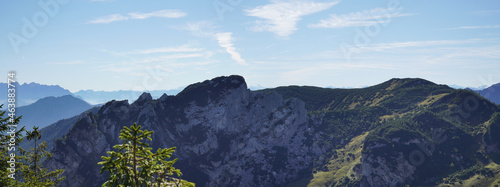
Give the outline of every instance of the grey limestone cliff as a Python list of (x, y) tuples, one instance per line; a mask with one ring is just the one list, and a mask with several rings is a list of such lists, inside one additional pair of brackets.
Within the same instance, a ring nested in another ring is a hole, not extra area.
[(154, 132), (151, 145), (155, 148), (177, 146), (175, 155), (179, 160), (177, 167), (183, 171), (186, 179), (196, 182), (198, 186), (273, 186), (282, 185), (295, 180), (312, 168), (313, 159), (325, 153), (325, 147), (314, 144), (312, 133), (313, 126), (307, 116), (304, 103), (297, 99), (285, 99), (277, 93), (254, 93), (249, 90), (243, 78), (239, 76), (217, 78), (190, 86), (176, 96), (165, 95), (154, 101), (148, 93), (142, 94), (137, 101), (129, 105), (127, 101), (112, 101), (102, 106), (98, 113), (89, 115), (78, 121), (64, 139), (56, 142), (53, 158), (45, 163), (48, 167), (66, 169), (64, 186), (99, 186), (108, 176), (99, 174), (100, 167), (96, 164), (114, 144), (120, 143), (118, 137), (120, 129), (135, 122)]

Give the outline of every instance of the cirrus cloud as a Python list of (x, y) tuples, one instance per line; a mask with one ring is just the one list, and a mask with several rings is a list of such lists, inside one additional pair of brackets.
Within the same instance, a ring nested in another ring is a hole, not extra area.
[(159, 10), (161, 11), (157, 11), (148, 13), (141, 13), (135, 12), (129, 13), (125, 16), (120, 14), (113, 14), (93, 19), (87, 23), (95, 24), (108, 23), (109, 23), (117, 21), (123, 21), (131, 19), (145, 19), (153, 17), (166, 18), (177, 18), (184, 17), (188, 14), (179, 10)]
[(256, 25), (251, 29), (254, 31), (267, 31), (272, 32), (281, 37), (286, 37), (290, 35), (297, 30), (297, 22), (304, 16), (315, 13), (323, 11), (339, 3), (335, 2), (320, 3), (309, 1), (280, 1), (274, 0), (272, 4), (265, 5), (256, 7), (256, 8), (245, 10), (248, 16), (256, 17), (260, 19), (255, 22)]
[(230, 55), (233, 60), (242, 65), (248, 65), (246, 61), (242, 58), (240, 53), (236, 49), (234, 46), (234, 39), (232, 36), (233, 32), (217, 32), (215, 31), (217, 27), (210, 21), (200, 21), (198, 22), (190, 23), (178, 28), (189, 31), (194, 35), (201, 37), (208, 37), (217, 40), (219, 46), (225, 49), (226, 52)]
[(393, 19), (391, 18), (414, 15), (412, 14), (405, 14), (401, 13), (401, 9), (387, 8), (374, 8), (374, 9), (357, 12), (341, 15), (335, 15), (337, 14), (330, 15), (330, 18), (321, 20), (320, 19), (319, 23), (309, 25), (309, 27), (316, 28), (337, 28), (350, 27), (365, 26), (369, 26), (381, 23), (388, 23)]
[(214, 35), (215, 39), (218, 41), (219, 45), (220, 46), (226, 50), (226, 52), (230, 54), (232, 59), (239, 63), (240, 64), (244, 65), (248, 64), (246, 62), (236, 50), (233, 43), (232, 33), (231, 32), (228, 32), (224, 33), (218, 33)]

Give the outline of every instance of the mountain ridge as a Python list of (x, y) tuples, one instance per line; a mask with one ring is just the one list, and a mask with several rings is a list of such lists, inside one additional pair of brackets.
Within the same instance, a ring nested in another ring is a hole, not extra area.
[[(500, 142), (491, 138), (483, 142), (488, 133), (496, 132), (496, 122), (488, 124), (499, 111), (498, 107), (471, 91), (453, 89), (445, 85), (438, 85), (422, 79), (393, 79), (374, 86), (360, 89), (335, 89), (291, 86), (255, 91), (249, 91), (242, 76), (231, 76), (215, 78), (190, 85), (175, 96), (163, 95), (155, 100), (145, 92), (132, 105), (125, 101), (111, 101), (102, 106), (97, 113), (89, 113), (75, 123), (64, 138), (55, 142), (53, 159), (44, 163), (50, 168), (66, 168), (65, 175), (73, 180), (64, 182), (68, 186), (98, 186), (107, 176), (98, 174), (99, 168), (96, 163), (111, 146), (120, 142), (117, 138), (121, 127), (136, 122), (155, 132), (153, 148), (177, 146), (175, 157), (179, 158), (178, 168), (185, 174), (184, 178), (199, 185), (218, 186), (279, 186), (307, 180), (310, 185), (318, 184), (378, 186), (410, 184), (419, 185), (440, 184), (442, 178), (458, 175), (455, 168), (470, 168), (481, 163), (466, 151), (449, 155), (428, 156), (423, 165), (415, 166), (409, 159), (407, 150), (417, 149), (420, 142), (427, 142), (433, 131), (426, 130), (429, 125), (434, 128), (442, 126), (443, 130), (471, 142), (460, 147), (460, 143), (453, 139), (443, 142), (443, 151), (451, 151), (447, 147), (474, 151), (478, 145), (492, 147), (487, 150), (476, 150), (491, 164), (495, 164), (492, 160)], [(452, 159), (463, 157), (468, 161), (453, 161), (454, 167), (443, 166), (435, 179), (424, 174), (429, 166), (443, 159)], [(351, 155), (338, 152), (344, 149), (362, 151)], [(365, 138), (358, 138), (363, 143), (349, 144), (364, 133), (369, 133)], [(378, 168), (376, 162), (381, 159), (386, 160), (382, 168)], [(348, 145), (368, 145), (361, 148), (348, 148)], [(332, 170), (337, 164), (345, 169)], [(400, 172), (392, 168), (410, 168)], [(396, 159), (395, 163), (387, 162)]]
[[(132, 101), (133, 101), (144, 92), (142, 91), (121, 90), (117, 91), (103, 91), (85, 90), (81, 90), (74, 93), (75, 95), (92, 104), (103, 104), (109, 101), (114, 100), (122, 100), (126, 99)], [(173, 90), (160, 90), (148, 91), (154, 98), (158, 98), (165, 93), (169, 95), (176, 95), (177, 93), (181, 91), (177, 89)]]
[[(85, 101), (93, 105), (105, 103), (112, 100), (122, 100), (126, 99), (133, 102), (137, 97), (141, 95), (144, 91), (121, 90), (115, 91), (106, 91), (84, 90), (80, 90), (73, 93), (66, 89), (65, 89), (58, 85), (47, 85), (33, 82), (20, 85), (16, 82), (15, 84), (18, 88), (23, 87), (19, 92), (25, 92), (24, 90), (35, 93), (53, 90), (48, 93), (45, 93), (40, 96), (30, 96), (30, 98), (24, 99), (24, 94), (21, 94), (21, 98), (18, 98), (18, 106), (24, 106), (35, 102), (43, 97), (54, 96), (56, 97), (64, 95), (72, 95)], [(500, 105), (500, 98), (495, 95), (500, 95), (500, 94), (496, 94), (495, 89), (500, 91), (500, 82), (489, 87), (483, 86), (477, 88), (471, 89), (479, 93), (494, 102)], [(153, 98), (158, 98), (165, 93), (169, 95), (176, 95), (183, 89), (173, 89), (171, 90), (158, 90), (146, 91), (151, 94)], [(271, 89), (275, 88), (267, 88), (260, 86), (250, 86), (249, 89), (253, 91), (257, 91)], [(455, 89), (470, 89), (468, 88), (456, 85), (447, 85)], [(357, 88), (351, 88), (347, 87), (341, 88), (330, 87), (317, 87), (320, 88), (343, 89), (359, 89)], [(7, 87), (5, 83), (0, 83), (0, 90)], [(0, 100), (0, 103), (6, 104), (6, 100)], [(61, 94), (56, 90), (62, 90)], [(6, 95), (2, 97), (1, 98), (7, 98)], [(293, 87), (297, 85), (289, 85)], [(287, 86), (279, 86), (283, 88)], [(45, 89), (41, 87), (48, 87)], [(371, 86), (361, 87), (364, 88)]]
[[(12, 83), (16, 88), (16, 106), (19, 107), (28, 105), (33, 103), (40, 99), (51, 96), (56, 97), (67, 95), (74, 95), (70, 91), (61, 87), (57, 85), (47, 85), (31, 82), (33, 83), (24, 83), (20, 85), (18, 82)], [(0, 83), (0, 103), (7, 104), (7, 87), (8, 89), (7, 83)]]
[(477, 92), (481, 95), (493, 102), (500, 105), (500, 83), (496, 83), (498, 84), (495, 84), (482, 90), (478, 90)]
[(16, 115), (22, 117), (21, 125), (25, 126), (26, 130), (31, 130), (33, 126), (38, 126), (40, 129), (51, 124), (63, 119), (75, 116), (91, 108), (91, 105), (71, 95), (66, 95), (58, 97), (51, 96), (43, 98), (29, 105), (23, 106), (16, 109)]

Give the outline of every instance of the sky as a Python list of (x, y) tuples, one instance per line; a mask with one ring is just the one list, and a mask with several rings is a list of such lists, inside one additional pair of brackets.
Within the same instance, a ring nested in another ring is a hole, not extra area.
[(103, 91), (126, 90), (159, 90), (178, 89), (194, 83), (220, 76), (243, 75), (249, 87), (273, 87), (291, 85), (307, 85), (325, 87), (361, 87), (378, 84), (393, 78), (423, 78), (439, 84), (457, 85), (468, 87), (488, 86), (500, 82), (500, 1), (486, 0), (469, 1), (461, 0), (383, 0), (375, 1), (347, 0), (342, 1), (322, 0), (211, 0), (184, 1), (158, 0), (139, 1), (126, 0), (37, 0), (31, 1), (0, 1), (0, 73), (4, 73), (6, 82), (8, 72), (15, 71), (17, 82), (34, 82), (51, 85), (59, 85), (73, 92), (90, 89)]

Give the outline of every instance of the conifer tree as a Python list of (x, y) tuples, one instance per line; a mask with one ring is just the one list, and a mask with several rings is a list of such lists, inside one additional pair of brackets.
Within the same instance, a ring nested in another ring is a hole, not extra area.
[[(182, 174), (179, 169), (174, 168), (173, 165), (178, 159), (168, 160), (175, 151), (175, 147), (164, 149), (158, 149), (154, 154), (148, 143), (145, 143), (146, 140), (152, 141), (151, 135), (153, 134), (153, 131), (141, 130), (141, 126), (134, 123), (130, 128), (125, 126), (121, 131), (119, 138), (125, 142), (112, 147), (117, 151), (109, 151), (107, 156), (101, 156), (104, 161), (97, 163), (102, 165), (101, 174), (105, 171), (110, 171), (110, 176), (108, 179), (102, 186), (129, 186), (133, 187), (152, 186), (194, 186), (194, 184), (181, 179)], [(173, 177), (174, 173), (179, 178)]]
[(51, 158), (52, 154), (46, 150), (47, 146), (46, 142), (43, 142), (37, 145), (37, 140), (41, 139), (41, 134), (38, 130), (38, 127), (34, 127), (32, 131), (27, 131), (26, 137), (28, 141), (34, 140), (34, 147), (27, 150), (20, 148), (21, 157), (20, 174), (23, 178), (22, 182), (18, 183), (21, 186), (30, 186), (37, 187), (56, 186), (66, 177), (59, 177), (65, 171), (62, 169), (57, 169), (54, 171), (48, 172), (48, 168), (43, 168), (41, 163), (42, 159)]
[[(17, 175), (12, 175), (12, 172), (8, 169), (12, 163), (6, 162), (12, 159), (10, 156), (16, 149), (17, 145), (22, 141), (22, 132), (24, 131), (24, 127), (19, 129), (16, 125), (18, 125), (21, 117), (17, 117), (11, 116), (4, 117), (7, 111), (0, 111), (0, 172), (0, 186), (10, 186), (14, 185), (15, 180), (9, 176), (15, 177)], [(15, 173), (19, 168), (18, 163), (14, 163), (16, 168)], [(14, 158), (16, 161), (20, 158), (17, 154)], [(4, 106), (0, 105), (0, 109)]]

